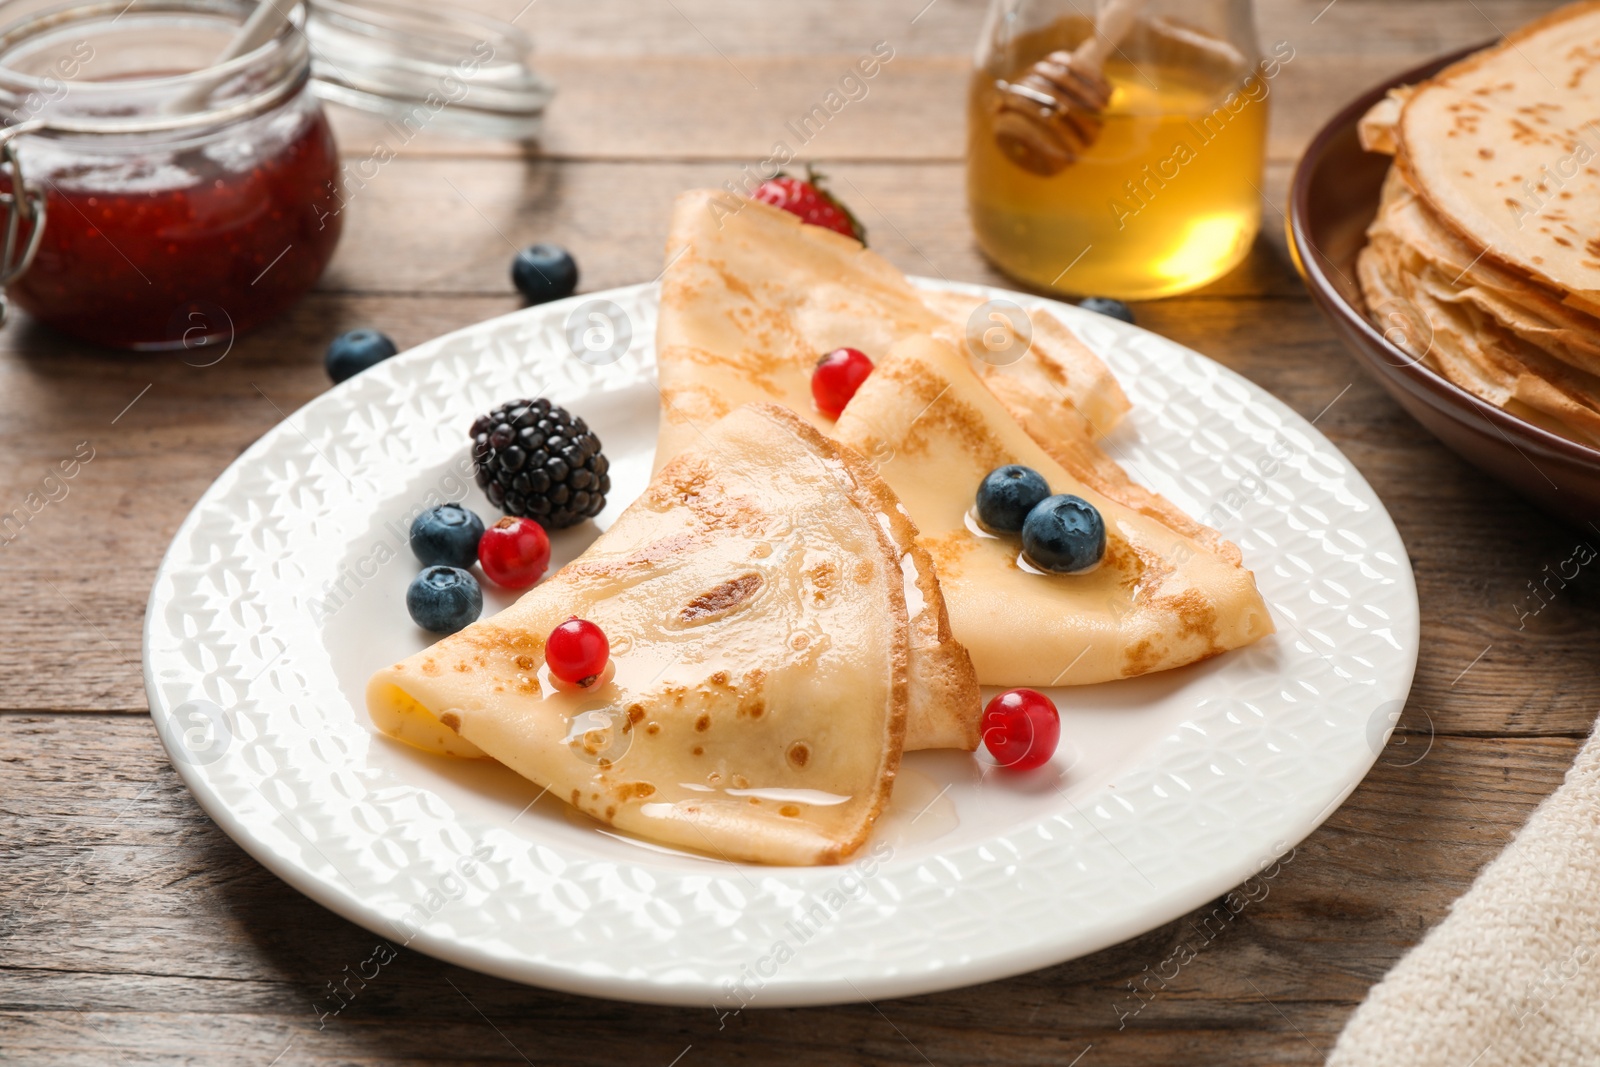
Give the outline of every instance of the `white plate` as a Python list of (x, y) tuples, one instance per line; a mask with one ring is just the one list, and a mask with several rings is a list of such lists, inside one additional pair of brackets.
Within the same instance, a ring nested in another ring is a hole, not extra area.
[[(466, 428), (475, 415), (514, 395), (544, 395), (585, 417), (612, 458), (614, 489), (601, 528), (643, 489), (651, 463), (659, 399), (652, 382), (656, 287), (639, 286), (536, 307), (460, 331), (403, 354), (317, 398), (259, 440), (216, 481), (181, 527), (157, 577), (146, 616), (145, 669), (152, 715), (174, 762), (208, 814), (253, 856), (311, 898), (398, 944), (505, 978), (603, 997), (734, 1009), (889, 998), (980, 982), (1068, 960), (1166, 923), (1261, 872), (1321, 823), (1375, 761), (1409, 690), (1417, 655), (1418, 609), (1408, 557), (1387, 512), (1349, 462), (1303, 419), (1256, 386), (1202, 356), (1130, 325), (1031, 296), (973, 289), (1054, 310), (1111, 364), (1135, 406), (1110, 443), (1132, 474), (1239, 543), (1280, 628), (1277, 636), (1186, 669), (1110, 684), (1056, 691), (1064, 738), (1053, 765), (1023, 776), (988, 769), (981, 758), (952, 752), (908, 754), (890, 813), (853, 865), (826, 869), (742, 866), (649, 846), (609, 832), (500, 766), (431, 757), (373, 733), (361, 696), (369, 672), (428, 643), (407, 618), (402, 596), (418, 568), (405, 543), (408, 516), (433, 493), (493, 511), (458, 468), (467, 458)], [(555, 537), (557, 564), (577, 555), (596, 531), (590, 526)], [(632, 338), (608, 363), (615, 324)]]

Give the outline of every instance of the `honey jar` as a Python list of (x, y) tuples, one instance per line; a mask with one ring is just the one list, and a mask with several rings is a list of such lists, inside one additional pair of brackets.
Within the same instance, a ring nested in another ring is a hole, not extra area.
[[(1286, 44), (1264, 59), (1257, 52), (1249, 0), (1101, 0), (1098, 6), (1063, 0), (993, 0), (972, 73), (968, 105), (967, 193), (972, 222), (981, 250), (1004, 272), (1036, 288), (1064, 294), (1146, 299), (1194, 290), (1229, 271), (1247, 255), (1260, 226), (1262, 181), (1271, 81), (1294, 54)], [(1096, 71), (1109, 91), (1101, 106), (1062, 114), (1055, 86), (1066, 81), (1063, 62), (1099, 33), (1104, 60)], [(1017, 100), (1049, 152), (1019, 150), (1006, 124), (1018, 122)], [(1107, 7), (1121, 8), (1116, 41), (1104, 40)], [(1051, 120), (1070, 146), (1063, 153), (1052, 139)]]

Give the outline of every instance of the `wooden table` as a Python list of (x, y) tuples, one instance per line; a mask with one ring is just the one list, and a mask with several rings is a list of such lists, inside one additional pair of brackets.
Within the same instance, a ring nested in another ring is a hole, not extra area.
[[(1417, 941), (1560, 779), (1600, 705), (1600, 578), (1586, 572), (1536, 615), (1520, 616), (1531, 584), (1597, 533), (1563, 527), (1468, 467), (1424, 433), (1354, 366), (1308, 301), (1284, 251), (1279, 211), (1298, 150), (1340, 102), (1379, 78), (1521, 23), (1550, 5), (1522, 0), (1263, 0), (1261, 41), (1289, 41), (1295, 56), (1275, 83), (1266, 231), (1246, 265), (1198, 294), (1138, 307), (1139, 322), (1230, 365), (1319, 422), (1386, 500), (1413, 558), (1424, 617), (1422, 660), (1402, 727), (1366, 780), (1249, 907), (1165, 985), (1145, 979), (1193, 931), (1187, 918), (1087, 958), (982, 987), (868, 1006), (746, 1012), (721, 1024), (713, 1011), (628, 1006), (524, 988), (404, 952), (339, 1015), (320, 1024), (312, 1005), (377, 939), (307, 900), (253, 862), (205, 817), (169, 765), (148, 718), (140, 665), (140, 623), (155, 567), (181, 519), (225, 464), (284, 415), (328, 387), (320, 353), (336, 332), (373, 324), (407, 346), (518, 307), (506, 275), (512, 246), (553, 239), (577, 253), (585, 291), (645, 280), (657, 274), (669, 201), (682, 188), (734, 180), (880, 39), (895, 51), (865, 100), (849, 104), (805, 150), (825, 162), (887, 256), (909, 272), (1002, 283), (975, 253), (964, 216), (961, 160), (964, 75), (985, 5), (978, 0), (751, 4), (728, 0), (542, 0), (518, 16), (540, 38), (543, 70), (561, 86), (540, 150), (421, 136), (350, 201), (343, 246), (315, 293), (211, 367), (89, 350), (16, 320), (0, 334), (0, 510), (11, 510), (81, 440), (93, 443), (95, 460), (0, 553), (0, 1061), (35, 1064), (572, 1063), (704, 1066), (726, 1063), (1316, 1064), (1371, 984)], [(336, 118), (346, 155), (364, 158), (378, 133), (372, 120), (344, 113)], [(523, 0), (492, 4), (510, 18)]]

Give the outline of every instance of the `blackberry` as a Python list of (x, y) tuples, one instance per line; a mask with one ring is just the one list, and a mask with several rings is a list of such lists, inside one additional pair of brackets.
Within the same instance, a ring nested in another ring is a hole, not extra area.
[(601, 442), (582, 420), (546, 400), (517, 399), (504, 404), (475, 420), (470, 431), (477, 483), (505, 514), (530, 518), (550, 530), (570, 527), (600, 513), (610, 487), (609, 462), (601, 450)]

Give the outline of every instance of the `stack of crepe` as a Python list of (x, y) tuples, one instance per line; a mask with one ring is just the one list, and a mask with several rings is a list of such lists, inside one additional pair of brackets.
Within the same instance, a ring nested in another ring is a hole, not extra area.
[(1569, 5), (1525, 27), (1501, 43), (1453, 65), (1423, 84), (1394, 91), (1366, 115), (1359, 126), (1365, 148), (1395, 156), (1357, 271), (1371, 318), (1388, 339), (1457, 386), (1536, 425), (1589, 446), (1600, 446), (1600, 68), (1600, 2)]
[[(1237, 548), (1127, 477), (1096, 441), (1129, 407), (1110, 370), (1062, 324), (1043, 312), (1030, 316), (1031, 344), (981, 346), (965, 341), (979, 297), (923, 293), (861, 244), (755, 201), (726, 205), (726, 193), (688, 192), (675, 205), (657, 336), (662, 415), (655, 474), (649, 487), (585, 553), (506, 609), (373, 676), (367, 697), (374, 722), (386, 734), (438, 755), (497, 759), (594, 818), (645, 838), (734, 860), (787, 864), (837, 863), (862, 845), (889, 797), (903, 750), (977, 747), (981, 685), (1056, 686), (1108, 681), (1189, 664), (1270, 634), (1273, 624)], [(968, 519), (977, 485), (988, 471), (1012, 462), (1038, 469), (1056, 493), (1077, 493), (1100, 508), (1108, 532), (1106, 557), (1092, 574), (1052, 575), (1025, 566), (1012, 539), (992, 537)], [(542, 666), (545, 634), (573, 614), (596, 622), (613, 641), (615, 677), (586, 691), (558, 685)], [(836, 422), (817, 410), (809, 393), (816, 358), (841, 345), (865, 350), (876, 367)], [(1013, 328), (1006, 318), (981, 318), (984, 330)]]

